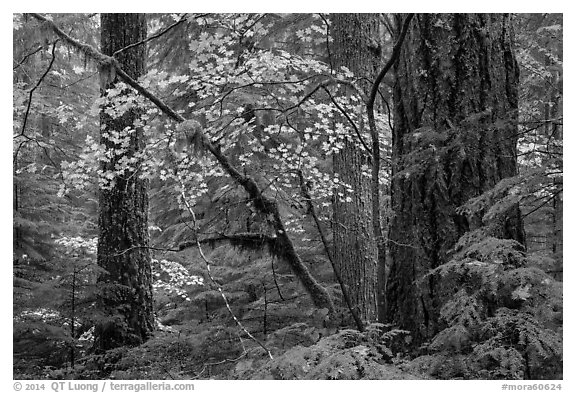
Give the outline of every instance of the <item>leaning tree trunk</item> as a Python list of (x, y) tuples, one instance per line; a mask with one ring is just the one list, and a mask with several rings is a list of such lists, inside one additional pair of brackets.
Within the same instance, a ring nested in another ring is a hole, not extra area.
[[(356, 143), (347, 140), (342, 150), (334, 156), (334, 172), (339, 175), (339, 180), (350, 186), (353, 191), (349, 194), (345, 192), (343, 197), (334, 196), (333, 208), (334, 260), (352, 304), (356, 309), (360, 318), (365, 321), (374, 321), (377, 317), (377, 276), (378, 252), (372, 225), (372, 200), (370, 178), (362, 175), (371, 164), (370, 154)], [(332, 52), (333, 66), (337, 69), (344, 65), (357, 76), (371, 82), (378, 73), (381, 63), (379, 40), (379, 19), (377, 14), (332, 14), (331, 35), (333, 39)], [(371, 87), (369, 83), (364, 82), (362, 86), (368, 96)], [(344, 201), (345, 197), (351, 197), (351, 202)], [(353, 129), (349, 135), (354, 135)]]
[[(108, 187), (101, 187), (99, 194), (99, 216), (98, 265), (107, 271), (99, 277), (100, 292), (99, 305), (102, 315), (97, 325), (95, 346), (97, 350), (104, 350), (124, 345), (136, 345), (148, 339), (153, 329), (153, 318), (150, 256), (149, 252), (147, 180), (140, 179), (137, 162), (122, 174), (118, 174)], [(106, 106), (100, 113), (101, 141), (110, 152), (115, 152), (110, 160), (103, 163), (101, 170), (113, 171), (125, 160), (135, 157), (144, 147), (143, 130), (134, 124), (141, 112), (137, 108), (133, 108), (120, 115), (113, 116)], [(101, 47), (103, 53), (111, 56), (118, 50), (147, 38), (146, 18), (144, 14), (101, 14)], [(136, 80), (145, 72), (146, 45), (139, 45), (115, 55), (124, 71)], [(101, 85), (107, 89), (114, 88), (118, 78), (109, 70), (102, 70), (101, 75)], [(129, 139), (124, 152), (118, 152), (119, 147), (111, 137), (112, 133), (119, 133)]]
[[(416, 343), (432, 337), (437, 331), (443, 289), (433, 276), (423, 277), (429, 271), (447, 262), (449, 251), (466, 231), (478, 228), (479, 220), (470, 220), (457, 212), (457, 208), (469, 199), (491, 188), (502, 179), (516, 174), (516, 159), (518, 92), (518, 69), (513, 52), (511, 25), (509, 15), (461, 14), (420, 14), (412, 23), (399, 61), (395, 67), (392, 202), (393, 216), (389, 232), (391, 268), (387, 286), (387, 318), (405, 329), (411, 330)], [(518, 207), (513, 207), (498, 226), (491, 229), (491, 236), (516, 239), (524, 244), (523, 230)]]

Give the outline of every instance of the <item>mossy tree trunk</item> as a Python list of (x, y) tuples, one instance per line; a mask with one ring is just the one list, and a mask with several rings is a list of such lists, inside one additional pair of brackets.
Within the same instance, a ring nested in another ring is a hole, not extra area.
[[(153, 329), (152, 289), (151, 284), (151, 260), (149, 252), (147, 181), (140, 178), (137, 164), (122, 174), (116, 176), (115, 183), (108, 187), (102, 187), (99, 191), (99, 218), (98, 265), (107, 271), (99, 277), (99, 298), (100, 320), (97, 325), (95, 346), (96, 350), (104, 350), (125, 345), (136, 345), (145, 341), (150, 336)], [(101, 48), (103, 53), (110, 56), (120, 49), (145, 39), (147, 32), (145, 14), (101, 14)], [(105, 171), (113, 170), (120, 160), (133, 157), (144, 148), (143, 130), (133, 124), (140, 114), (137, 107), (128, 110), (119, 117), (112, 117), (103, 109), (100, 116), (101, 132), (101, 143), (111, 150), (119, 147), (106, 136), (112, 132), (125, 133), (129, 128), (129, 143), (124, 152), (118, 152), (108, 161), (103, 163), (101, 169)], [(135, 80), (145, 73), (146, 45), (139, 45), (115, 55), (124, 71)], [(118, 80), (112, 73), (102, 71), (101, 76), (101, 86), (107, 89), (116, 87)]]
[[(359, 317), (365, 321), (375, 321), (377, 317), (377, 277), (378, 251), (373, 231), (372, 216), (372, 201), (370, 177), (363, 175), (371, 165), (370, 153), (353, 141), (346, 141), (342, 150), (334, 156), (334, 172), (339, 175), (340, 180), (351, 187), (352, 193), (344, 192), (344, 196), (335, 195), (333, 205), (334, 260), (351, 300), (352, 306), (356, 308)], [(333, 41), (331, 52), (333, 65), (335, 69), (345, 66), (353, 72), (357, 78), (365, 78), (361, 84), (365, 94), (369, 94), (371, 85), (368, 81), (372, 81), (378, 73), (381, 63), (379, 40), (379, 19), (377, 14), (332, 14), (331, 34)], [(351, 198), (350, 202), (344, 201), (347, 197)], [(350, 135), (355, 134), (351, 128)]]
[[(439, 313), (445, 290), (433, 276), (421, 280), (426, 273), (448, 261), (450, 250), (464, 233), (482, 226), (480, 218), (471, 219), (458, 213), (457, 208), (473, 197), (491, 188), (502, 179), (516, 174), (517, 115), (518, 105), (518, 67), (514, 56), (510, 16), (501, 14), (419, 14), (411, 24), (399, 62), (395, 65), (392, 202), (393, 216), (389, 232), (391, 268), (387, 286), (387, 319), (411, 331), (416, 344), (437, 334)], [(491, 229), (491, 236), (514, 239), (525, 243), (519, 209), (515, 206)], [(395, 17), (400, 24), (402, 15)]]

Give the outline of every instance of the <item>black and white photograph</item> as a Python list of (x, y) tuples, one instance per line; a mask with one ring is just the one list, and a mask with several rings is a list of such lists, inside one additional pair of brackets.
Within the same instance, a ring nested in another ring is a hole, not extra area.
[(232, 393), (237, 380), (398, 380), (427, 391), (430, 381), (501, 381), (488, 390), (563, 390), (563, 13), (389, 13), (313, 12), (133, 13), (12, 13), (12, 260), (12, 375), (14, 391), (212, 391), (202, 380), (226, 380)]

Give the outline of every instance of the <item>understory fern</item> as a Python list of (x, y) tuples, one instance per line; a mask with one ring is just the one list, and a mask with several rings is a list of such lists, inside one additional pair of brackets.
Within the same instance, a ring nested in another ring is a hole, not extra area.
[(450, 262), (435, 269), (428, 274), (441, 280), (445, 293), (450, 293), (440, 310), (441, 329), (432, 340), (421, 348), (423, 354), (410, 362), (409, 369), (425, 371), (436, 378), (497, 379), (553, 379), (561, 377), (562, 367), (562, 285), (536, 266), (534, 258), (527, 258), (520, 244), (515, 241), (486, 237), (480, 241), (478, 232), (472, 232), (463, 237), (455, 248), (456, 252)]

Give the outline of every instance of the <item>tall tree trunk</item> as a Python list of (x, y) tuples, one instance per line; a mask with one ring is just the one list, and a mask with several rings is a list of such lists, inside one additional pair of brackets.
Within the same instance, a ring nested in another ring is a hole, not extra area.
[[(554, 190), (555, 194), (552, 201), (553, 209), (553, 218), (552, 251), (553, 258), (555, 259), (555, 272), (554, 277), (563, 282), (563, 191), (562, 193), (563, 185), (561, 178), (557, 178), (554, 182), (555, 185)], [(553, 146), (549, 148), (552, 150), (552, 154), (556, 153), (556, 157), (562, 155), (563, 135), (563, 129), (561, 125), (553, 124), (551, 132), (551, 139), (553, 139)], [(561, 97), (557, 94), (552, 100), (553, 104), (552, 109), (552, 113), (554, 117), (562, 116), (562, 102)], [(562, 85), (561, 81), (557, 78), (556, 83), (560, 91)]]
[[(99, 306), (104, 315), (97, 326), (95, 346), (97, 350), (104, 350), (124, 345), (134, 345), (144, 342), (151, 334), (154, 322), (152, 304), (151, 267), (149, 250), (147, 181), (140, 178), (137, 164), (123, 174), (116, 176), (115, 183), (108, 187), (101, 188), (99, 192), (99, 216), (98, 265), (107, 271), (99, 277), (100, 289)], [(142, 41), (147, 33), (145, 14), (101, 14), (101, 49), (104, 54), (109, 55), (129, 45)], [(134, 131), (129, 134), (129, 144), (125, 152), (115, 154), (110, 160), (101, 164), (104, 171), (113, 170), (120, 160), (133, 157), (144, 148), (144, 139), (143, 132), (139, 127), (135, 127), (134, 122), (139, 116), (139, 108), (131, 108), (119, 117), (112, 117), (103, 109), (100, 116), (101, 130), (101, 142), (109, 151), (119, 147), (108, 136), (110, 132), (126, 133), (126, 129)], [(124, 51), (116, 56), (124, 71), (136, 80), (145, 72), (146, 46), (140, 45)], [(101, 71), (101, 85), (107, 89), (115, 87), (117, 82), (115, 75), (107, 71)]]
[[(449, 261), (449, 251), (464, 233), (481, 225), (481, 219), (470, 220), (455, 210), (469, 199), (491, 188), (501, 179), (516, 175), (516, 146), (519, 72), (513, 51), (510, 16), (501, 14), (419, 14), (411, 25), (400, 60), (395, 67), (394, 107), (392, 204), (393, 216), (389, 233), (391, 266), (387, 287), (387, 313), (388, 319), (411, 331), (417, 343), (433, 336), (437, 331), (439, 308), (443, 301), (442, 288), (432, 276), (422, 280), (425, 273)], [(519, 208), (513, 207), (498, 224), (490, 228), (492, 236), (515, 239), (525, 243)], [(403, 17), (397, 16), (399, 24)]]
[[(368, 168), (371, 164), (370, 155), (367, 151), (350, 141), (346, 141), (342, 150), (334, 156), (334, 171), (339, 175), (339, 179), (351, 187), (353, 191), (349, 194), (345, 193), (344, 197), (334, 196), (333, 208), (334, 260), (343, 282), (349, 294), (352, 305), (357, 311), (360, 318), (366, 321), (374, 321), (377, 317), (377, 276), (378, 252), (373, 231), (372, 204), (370, 177), (364, 176), (362, 167)], [(332, 14), (331, 34), (333, 39), (332, 52), (333, 66), (337, 69), (344, 66), (351, 70), (356, 76), (372, 82), (381, 66), (379, 39), (379, 20), (377, 14)], [(371, 85), (365, 82), (361, 85), (368, 96)], [(350, 196), (352, 202), (347, 202), (342, 199)]]

